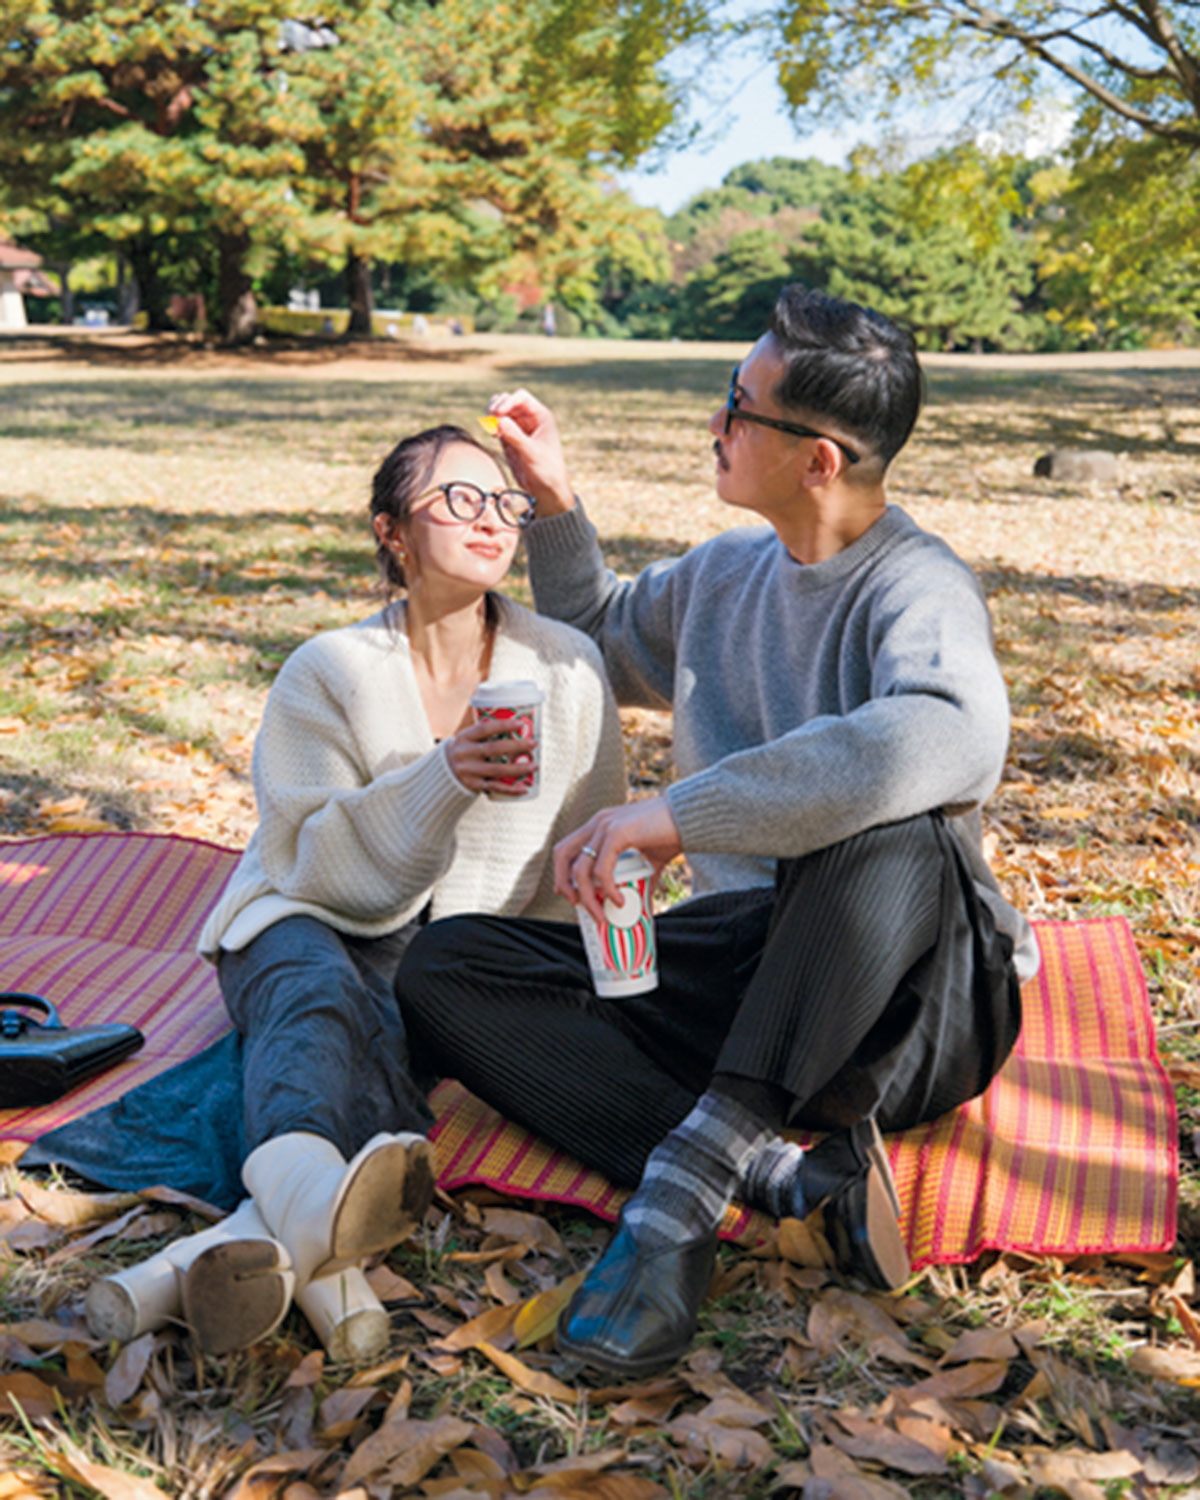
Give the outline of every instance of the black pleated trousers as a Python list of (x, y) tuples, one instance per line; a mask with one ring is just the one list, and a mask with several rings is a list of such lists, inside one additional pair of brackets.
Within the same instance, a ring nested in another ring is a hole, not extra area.
[(997, 933), (989, 910), (980, 903), (958, 844), (938, 813), (883, 826), (801, 858), (779, 862), (775, 886), (698, 898), (656, 919), (660, 988), (644, 995), (605, 1000), (594, 993), (579, 930), (568, 924), (469, 915), (432, 923), (413, 938), (396, 975), (396, 993), (419, 1070), (454, 1077), (498, 1110), (628, 1188), (638, 1184), (647, 1155), (687, 1114), (717, 1074), (773, 1085), (791, 1098), (790, 1125), (835, 1130), (874, 1113), (884, 1131), (934, 1118), (982, 1091), (1008, 1054), (1020, 1028), (1020, 996), (1008, 938)]

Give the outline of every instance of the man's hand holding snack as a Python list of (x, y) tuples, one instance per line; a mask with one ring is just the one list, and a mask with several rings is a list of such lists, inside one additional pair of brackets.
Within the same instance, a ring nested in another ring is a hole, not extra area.
[(538, 517), (558, 514), (572, 509), (575, 503), (556, 421), (553, 412), (524, 388), (512, 392), (502, 392), (492, 397), (488, 405), (488, 415), (496, 419), (496, 433), (517, 484), (535, 497)]

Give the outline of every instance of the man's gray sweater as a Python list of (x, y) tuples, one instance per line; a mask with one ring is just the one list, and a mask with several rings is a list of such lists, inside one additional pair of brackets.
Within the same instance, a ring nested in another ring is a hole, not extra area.
[(878, 825), (938, 809), (945, 810), (999, 928), (1013, 938), (1018, 969), (1024, 979), (1038, 964), (1030, 925), (1003, 900), (982, 856), (978, 810), (1000, 779), (1008, 740), (1008, 697), (993, 650), (987, 606), (973, 572), (948, 546), (894, 505), (850, 547), (815, 565), (797, 564), (770, 526), (734, 529), (623, 583), (605, 568), (593, 527), (580, 507), (535, 522), (525, 534), (537, 610), (581, 628), (600, 644), (618, 702), (673, 709), (676, 779), (666, 793), (699, 894), (771, 883), (776, 858), (801, 856)]

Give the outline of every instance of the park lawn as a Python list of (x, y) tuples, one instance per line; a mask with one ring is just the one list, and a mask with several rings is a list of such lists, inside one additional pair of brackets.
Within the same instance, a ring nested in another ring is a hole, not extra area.
[[(377, 605), (366, 501), (371, 470), (398, 436), (440, 420), (473, 425), (491, 392), (526, 384), (557, 410), (577, 483), (615, 568), (628, 573), (742, 521), (714, 498), (707, 422), (741, 347), (486, 339), (426, 346), (273, 347), (236, 356), (120, 335), (0, 344), (0, 837), (109, 827), (181, 833), (239, 846), (254, 826), (249, 757), (266, 690), (283, 657), (311, 632), (362, 617)], [(891, 496), (974, 564), (989, 596), (1014, 715), (1009, 767), (984, 816), (990, 856), (1009, 897), (1032, 917), (1127, 916), (1144, 963), (1163, 1048), (1185, 1065), (1199, 1056), (1200, 747), (1200, 360), (1089, 358), (927, 360), (929, 399), (916, 436), (895, 467)], [(396, 1364), (369, 1386), (317, 1367), (297, 1317), (266, 1347), (200, 1366), (174, 1333), (151, 1342), (140, 1371), (119, 1373), (106, 1350), (47, 1365), (64, 1406), (37, 1440), (0, 1415), (0, 1457), (23, 1462), (35, 1493), (54, 1490), (36, 1446), (59, 1453), (58, 1475), (86, 1484), (86, 1461), (155, 1476), (168, 1493), (224, 1493), (256, 1458), (275, 1448), (352, 1452), (386, 1405), (408, 1407), (432, 1453), (454, 1452), (425, 1473), (457, 1473), (455, 1495), (472, 1481), (455, 1420), (488, 1429), (474, 1446), (522, 1476), (510, 1486), (603, 1496), (765, 1494), (774, 1483), (799, 1485), (816, 1415), (833, 1405), (872, 1405), (900, 1379), (850, 1338), (835, 1359), (816, 1360), (804, 1327), (828, 1291), (816, 1270), (810, 1285), (730, 1252), (687, 1382), (694, 1434), (661, 1428), (681, 1393), (651, 1389), (610, 1408), (573, 1406), (529, 1369), (437, 1347), (437, 1328), (557, 1281), (596, 1239), (588, 1225), (553, 1214), (567, 1259), (537, 1244), (518, 1262), (520, 1287), (438, 1252), (478, 1249), (492, 1230), (461, 1204), (390, 1261), (390, 1273), (433, 1288), (396, 1341)], [(903, 1323), (926, 1354), (967, 1329), (1047, 1320), (1053, 1354), (1004, 1353), (1006, 1404), (1037, 1376), (1041, 1432), (1016, 1422), (997, 1445), (1029, 1481), (1094, 1495), (1123, 1476), (1084, 1461), (1043, 1472), (1012, 1455), (1033, 1436), (1052, 1450), (1092, 1449), (1114, 1384), (1164, 1443), (1194, 1436), (1185, 1388), (1139, 1381), (1123, 1356), (1139, 1340), (1195, 1342), (1188, 1267), (1167, 1259), (1149, 1268), (1011, 1263), (924, 1274)], [(72, 1304), (92, 1274), (147, 1250), (122, 1238), (72, 1254), (72, 1230), (62, 1228), (7, 1263), (5, 1320), (53, 1315)], [(1004, 1477), (985, 1468), (988, 1433), (938, 1470), (893, 1447), (875, 1451), (861, 1494), (984, 1494)], [(1070, 486), (1032, 477), (1035, 457), (1055, 446), (1108, 447), (1122, 454), (1116, 487)], [(670, 773), (669, 719), (632, 710), (625, 715), (633, 791), (651, 791)], [(293, 1499), (337, 1491), (342, 1469), (326, 1459), (253, 1480), (245, 1494), (295, 1482)], [(764, 1418), (696, 1416), (696, 1400), (768, 1396)], [(1183, 1263), (1197, 1222), (1189, 1175), (1180, 1230)], [(1181, 1090), (1187, 1160), (1200, 1095)], [(180, 1232), (182, 1220), (165, 1209), (150, 1227), (159, 1235)]]

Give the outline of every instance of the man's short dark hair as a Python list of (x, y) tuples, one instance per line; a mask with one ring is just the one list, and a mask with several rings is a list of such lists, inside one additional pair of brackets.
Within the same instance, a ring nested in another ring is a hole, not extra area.
[(785, 362), (785, 375), (773, 395), (783, 407), (801, 409), (815, 416), (827, 416), (871, 449), (886, 466), (906, 443), (916, 421), (922, 399), (922, 376), (912, 335), (878, 312), (792, 282), (782, 289), (767, 325)]

